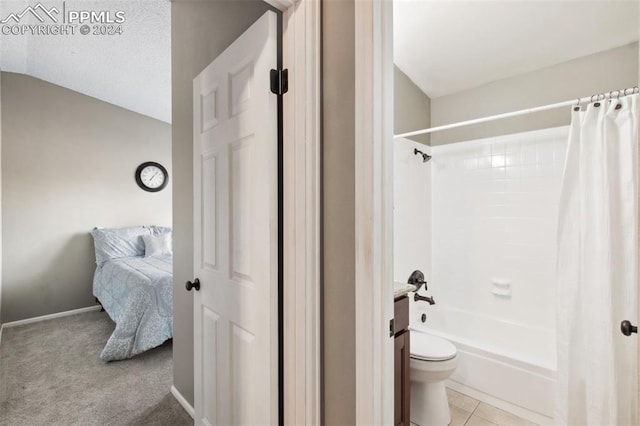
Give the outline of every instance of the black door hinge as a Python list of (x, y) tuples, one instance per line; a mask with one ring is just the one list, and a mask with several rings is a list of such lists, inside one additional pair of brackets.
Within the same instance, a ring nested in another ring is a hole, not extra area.
[(391, 319), (390, 322), (390, 337), (393, 337), (395, 334), (395, 328), (394, 319)]
[(270, 74), (271, 88), (271, 92), (277, 95), (282, 95), (288, 92), (288, 69), (281, 70), (271, 69)]

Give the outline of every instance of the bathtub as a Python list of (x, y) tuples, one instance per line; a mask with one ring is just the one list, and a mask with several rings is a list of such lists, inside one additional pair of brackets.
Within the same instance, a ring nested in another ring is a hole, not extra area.
[[(555, 331), (537, 328), (463, 310), (435, 305), (430, 307), (422, 303), (410, 302), (410, 325), (412, 329), (427, 332), (444, 338), (454, 343), (458, 351), (458, 366), (447, 384), (448, 387), (522, 417), (540, 424), (551, 424), (553, 409), (556, 362)], [(427, 316), (426, 324), (421, 322), (421, 316), (425, 312)]]

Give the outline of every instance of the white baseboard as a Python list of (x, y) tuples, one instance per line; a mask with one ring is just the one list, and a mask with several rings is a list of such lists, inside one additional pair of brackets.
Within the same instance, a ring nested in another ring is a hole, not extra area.
[(478, 400), (486, 403), (529, 421), (530, 421), (542, 426), (552, 426), (554, 423), (552, 418), (516, 405), (506, 401), (497, 398), (455, 381), (449, 379), (445, 383), (446, 387)]
[(192, 418), (192, 420), (195, 416), (195, 411), (194, 409), (176, 388), (172, 384), (171, 389), (171, 393), (185, 410)]
[(100, 305), (99, 305), (62, 312), (36, 317), (5, 323), (1, 325), (2, 329), (7, 328), (39, 322), (53, 319), (63, 317), (89, 312), (98, 310), (102, 309)]

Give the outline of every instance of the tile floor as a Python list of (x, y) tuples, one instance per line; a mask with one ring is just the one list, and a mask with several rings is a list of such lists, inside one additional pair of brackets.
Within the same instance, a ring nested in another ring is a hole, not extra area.
[[(455, 391), (447, 389), (447, 393), (452, 417), (450, 426), (535, 426), (536, 424), (524, 419), (518, 417), (502, 410)], [(420, 426), (415, 424), (411, 424), (415, 426)]]

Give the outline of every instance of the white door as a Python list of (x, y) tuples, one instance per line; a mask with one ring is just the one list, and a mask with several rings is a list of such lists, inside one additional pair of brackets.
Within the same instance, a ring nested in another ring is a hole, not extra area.
[(270, 92), (270, 70), (277, 67), (277, 18), (275, 12), (267, 12), (194, 79), (194, 276), (200, 279), (200, 290), (194, 292), (194, 325), (195, 425), (262, 425), (278, 423), (278, 358), (277, 307), (278, 253), (277, 119), (277, 96)]

